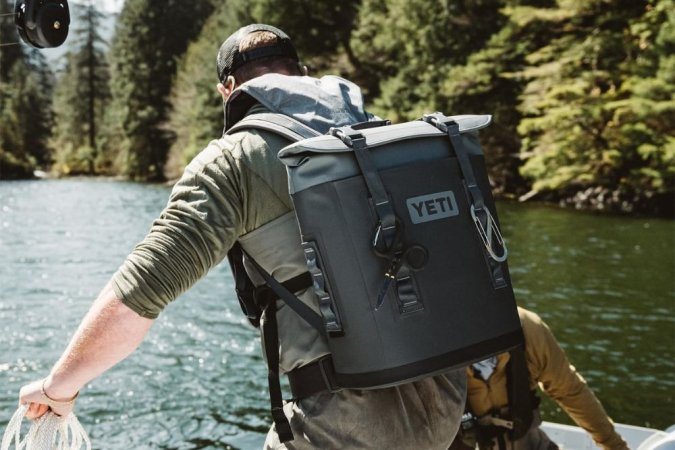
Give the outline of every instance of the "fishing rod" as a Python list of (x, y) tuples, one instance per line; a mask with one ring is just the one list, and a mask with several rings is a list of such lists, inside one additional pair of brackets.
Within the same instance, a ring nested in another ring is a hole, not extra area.
[[(13, 13), (0, 14), (0, 18), (14, 16), (14, 22), (21, 39), (26, 43), (35, 48), (50, 48), (60, 46), (67, 38), (70, 22), (70, 15), (67, 0), (16, 0)], [(4, 43), (0, 42), (0, 47), (20, 44), (20, 42)]]

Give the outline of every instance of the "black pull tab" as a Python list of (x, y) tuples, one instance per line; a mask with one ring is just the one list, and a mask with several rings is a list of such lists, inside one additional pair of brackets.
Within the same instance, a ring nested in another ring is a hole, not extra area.
[(388, 268), (385, 272), (384, 276), (384, 280), (379, 292), (375, 310), (378, 310), (382, 305), (389, 289), (392, 283), (396, 278), (403, 266), (407, 267), (413, 271), (418, 271), (423, 269), (426, 265), (428, 261), (428, 251), (423, 246), (415, 244), (408, 247), (403, 251), (395, 252), (390, 258)]
[(377, 310), (381, 307), (383, 303), (387, 293), (391, 285), (392, 281), (394, 281), (399, 270), (404, 261), (401, 253), (396, 253), (398, 254), (393, 255), (391, 260), (389, 266), (384, 275), (384, 279), (383, 284), (379, 292), (375, 310)]

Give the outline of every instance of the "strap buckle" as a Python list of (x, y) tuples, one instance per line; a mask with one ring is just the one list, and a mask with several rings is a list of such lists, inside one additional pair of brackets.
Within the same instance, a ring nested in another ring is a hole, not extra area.
[(456, 124), (456, 122), (443, 114), (439, 112), (435, 112), (437, 113), (423, 115), (422, 120), (434, 126), (444, 133), (449, 133), (449, 125)]
[(511, 431), (514, 427), (514, 421), (507, 420), (495, 415), (486, 415), (478, 419), (478, 423), (483, 426), (490, 425), (505, 428)]
[(328, 355), (321, 358), (317, 361), (319, 369), (325, 385), (327, 389), (330, 393), (335, 393), (340, 391), (344, 388), (339, 387), (336, 382), (334, 377), (335, 371), (332, 362), (332, 357)]
[(332, 136), (336, 137), (349, 147), (353, 147), (356, 140), (360, 139), (365, 141), (365, 137), (359, 132), (350, 127), (331, 127), (328, 133)]

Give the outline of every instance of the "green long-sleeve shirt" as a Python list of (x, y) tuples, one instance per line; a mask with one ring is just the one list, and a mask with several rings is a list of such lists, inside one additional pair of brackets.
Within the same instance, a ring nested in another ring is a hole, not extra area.
[(118, 297), (130, 308), (143, 317), (156, 318), (165, 306), (188, 289), (223, 259), (236, 239), (291, 210), (292, 206), (287, 190), (287, 180), (284, 166), (276, 159), (276, 151), (287, 143), (284, 139), (270, 133), (251, 131), (224, 137), (211, 143), (190, 163), (172, 191), (167, 205), (143, 241), (139, 243), (113, 277), (112, 284)]

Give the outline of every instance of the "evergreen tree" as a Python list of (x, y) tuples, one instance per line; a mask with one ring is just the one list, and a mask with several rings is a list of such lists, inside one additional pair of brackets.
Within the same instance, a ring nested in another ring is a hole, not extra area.
[[(209, 141), (222, 133), (223, 121), (222, 99), (216, 91), (215, 61), (219, 45), (233, 32), (247, 24), (260, 22), (280, 27), (291, 37), (304, 64), (309, 65), (314, 75), (323, 71), (348, 73), (354, 69), (347, 56), (346, 64), (342, 64), (341, 55), (349, 54), (349, 36), (359, 2), (355, 0), (333, 3), (318, 3), (305, 0), (259, 0), (243, 1), (233, 0), (219, 5), (205, 25), (197, 41), (191, 44), (180, 63), (172, 97), (171, 129), (176, 131), (176, 140), (172, 146), (169, 161), (166, 168), (167, 176), (172, 177), (178, 176), (184, 167)], [(345, 68), (338, 68), (341, 63)]]
[(356, 19), (361, 0), (345, 0), (337, 2), (318, 2), (311, 0), (254, 0), (248, 3), (254, 21), (261, 22), (280, 27), (290, 36), (303, 62), (316, 74), (327, 72), (348, 74), (359, 68), (360, 64), (351, 48), (350, 38)]
[(55, 123), (51, 145), (54, 149), (55, 159), (54, 171), (66, 174), (83, 173), (96, 173), (96, 160), (99, 148), (98, 137), (98, 125), (102, 119), (105, 108), (109, 100), (109, 77), (105, 51), (106, 44), (99, 31), (103, 16), (90, 1), (78, 10), (74, 22), (77, 26), (74, 30), (76, 39), (72, 49), (65, 56), (66, 64), (57, 84), (53, 100), (55, 116)]
[(212, 9), (209, 0), (197, 0), (189, 2), (177, 0), (126, 0), (120, 15), (111, 49), (111, 88), (112, 102), (107, 120), (108, 126), (107, 157), (115, 160), (118, 171), (138, 179), (161, 179), (168, 149), (175, 134), (167, 127), (171, 87), (176, 70), (176, 61), (185, 50), (188, 44), (198, 33)]
[(172, 90), (171, 101), (170, 127), (176, 134), (165, 169), (166, 177), (171, 178), (179, 176), (186, 164), (211, 140), (220, 136), (223, 129), (223, 107), (222, 98), (216, 90), (217, 79), (216, 58), (219, 47), (224, 39), (241, 26), (253, 22), (245, 1), (233, 0), (219, 5), (207, 20), (198, 38), (189, 47), (180, 61), (175, 82)]
[[(51, 122), (51, 115), (49, 99), (52, 87), (51, 73), (44, 58), (38, 51), (22, 45), (3, 45), (0, 49), (0, 179), (32, 177), (33, 172), (36, 168), (50, 162), (46, 143)], [(0, 21), (0, 43), (8, 44), (18, 42), (19, 38), (12, 21)], [(0, 14), (6, 14), (13, 10), (11, 2), (0, 0)]]
[(24, 57), (24, 52), (21, 45), (16, 45), (19, 41), (19, 36), (16, 30), (12, 13), (14, 9), (11, 1), (5, 0), (0, 0), (0, 83), (8, 80), (9, 73), (15, 62)]
[(602, 0), (578, 2), (560, 0), (559, 5), (533, 19), (545, 22), (554, 35), (551, 41), (528, 56), (528, 65), (521, 74), (529, 81), (523, 92), (520, 108), (525, 117), (518, 126), (523, 142), (522, 156), (526, 161), (521, 173), (533, 181), (533, 193), (541, 193), (581, 207), (630, 211), (637, 207), (654, 207), (653, 197), (672, 194), (673, 130), (672, 119), (663, 119), (661, 115), (672, 116), (673, 102), (672, 63), (668, 51), (673, 49), (672, 1), (626, 0), (614, 2), (612, 9)]
[(446, 71), (451, 67), (463, 64), (472, 53), (482, 48), (486, 40), (498, 29), (500, 0), (459, 1), (447, 0), (434, 3), (432, 8), (425, 0), (364, 0), (358, 16), (358, 25), (352, 36), (352, 49), (372, 82), (365, 86), (369, 95), (375, 97), (373, 111), (384, 117), (396, 121), (418, 118), (425, 112), (445, 109), (447, 96), (441, 89)]
[(522, 117), (518, 109), (519, 97), (526, 83), (523, 79), (515, 74), (524, 68), (527, 55), (548, 42), (549, 33), (545, 23), (527, 19), (555, 3), (553, 0), (508, 0), (500, 6), (499, 29), (488, 39), (483, 48), (470, 54), (465, 64), (446, 67), (441, 75), (442, 81), (439, 91), (438, 109), (454, 114), (475, 113), (492, 114), (492, 124), (481, 132), (481, 140), (485, 150), (485, 155), (494, 192), (499, 195), (509, 197), (526, 192), (526, 183), (519, 174), (521, 162), (519, 156), (521, 143), (516, 130)]
[[(415, 119), (428, 112), (442, 111), (448, 114), (493, 114), (493, 124), (481, 133), (491, 180), (496, 192), (503, 194), (521, 189), (523, 182), (518, 173), (520, 144), (515, 130), (520, 118), (517, 107), (521, 84), (507, 74), (522, 62), (530, 44), (510, 23), (507, 17), (500, 12), (504, 6), (523, 3), (516, 1), (442, 2), (435, 8), (425, 8), (421, 2), (396, 0), (365, 0), (360, 12), (358, 27), (352, 37), (353, 45), (369, 83), (365, 83), (366, 91), (371, 97), (375, 96), (373, 110), (381, 116), (397, 121)], [(527, 3), (545, 4), (545, 0), (531, 0)]]

